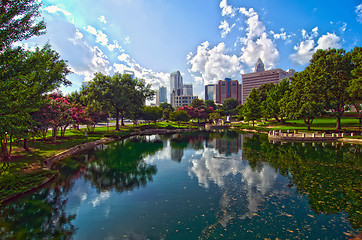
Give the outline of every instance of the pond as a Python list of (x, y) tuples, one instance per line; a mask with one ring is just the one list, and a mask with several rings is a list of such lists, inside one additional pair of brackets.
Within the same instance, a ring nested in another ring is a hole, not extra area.
[(60, 173), (56, 179), (40, 190), (9, 203), (0, 209), (0, 238), (5, 239), (277, 239), (351, 239), (359, 235), (362, 224), (362, 214), (361, 171), (362, 151), (359, 145), (328, 143), (270, 143), (265, 135), (241, 134), (226, 131), (217, 133), (187, 133), (171, 135), (137, 137), (101, 146), (84, 154), (66, 159), (56, 166)]

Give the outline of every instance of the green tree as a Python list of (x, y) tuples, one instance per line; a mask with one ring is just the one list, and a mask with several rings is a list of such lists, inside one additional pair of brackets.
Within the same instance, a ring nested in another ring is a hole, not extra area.
[(309, 66), (304, 71), (295, 74), (291, 79), (290, 90), (286, 92), (280, 103), (281, 112), (282, 112), (287, 116), (294, 119), (298, 119), (302, 118), (307, 126), (307, 129), (310, 130), (313, 120), (324, 112), (324, 104), (320, 100), (322, 97), (322, 93), (319, 88), (319, 87), (314, 84), (309, 75)]
[(195, 100), (194, 98), (191, 104), (192, 107), (198, 109), (200, 109), (204, 107), (204, 101), (205, 100), (201, 99), (196, 98)]
[(350, 103), (355, 107), (359, 121), (359, 129), (361, 129), (361, 122), (362, 118), (361, 114), (362, 92), (362, 48), (360, 47), (356, 47), (350, 52), (352, 61), (354, 65), (354, 67), (352, 71), (352, 78), (349, 83), (347, 90), (348, 93), (350, 98)]
[(152, 100), (155, 94), (155, 93), (151, 88), (151, 84), (146, 84), (144, 80), (136, 79), (132, 79), (131, 75), (125, 74), (124, 75), (117, 73), (111, 77), (100, 73), (96, 73), (93, 80), (90, 84), (86, 89), (88, 97), (91, 101), (97, 101), (110, 111), (115, 113), (116, 119), (116, 130), (120, 130), (119, 127), (119, 120), (121, 116), (121, 125), (124, 126), (123, 120), (125, 115), (130, 112), (134, 109), (143, 106), (146, 100)]
[[(60, 58), (59, 54), (50, 48), (50, 45), (45, 45), (41, 50), (38, 46), (34, 51), (26, 51), (21, 48), (12, 49), (8, 48), (0, 54), (0, 138), (2, 150), (4, 158), (9, 158), (11, 151), (11, 140), (14, 136), (21, 137), (25, 137), (24, 132), (33, 127), (34, 123), (30, 114), (38, 110), (44, 104), (45, 98), (45, 93), (51, 92), (62, 84), (67, 85), (72, 84), (65, 78), (70, 72), (65, 61)], [(8, 142), (10, 147), (9, 152), (7, 148)]]
[(204, 102), (206, 108), (212, 107), (214, 111), (215, 109), (216, 111), (216, 105), (214, 101), (212, 100), (205, 100), (205, 104)]
[(263, 103), (262, 108), (263, 106), (263, 111), (268, 113), (270, 117), (271, 116), (273, 117), (279, 122), (284, 123), (283, 115), (283, 111), (282, 113), (280, 107), (280, 102), (286, 92), (289, 88), (289, 82), (287, 79), (283, 79), (280, 83), (275, 85), (267, 92), (267, 96), (265, 101)]
[(274, 88), (274, 84), (272, 83), (268, 83), (261, 85), (257, 90), (258, 95), (261, 101), (262, 107), (262, 116), (265, 118), (266, 122), (268, 118), (271, 117), (270, 113), (267, 109), (265, 102), (267, 98), (267, 95), (270, 90)]
[(156, 126), (156, 121), (162, 117), (162, 109), (161, 107), (153, 106), (147, 106), (143, 108), (143, 118), (146, 120), (153, 121)]
[(321, 89), (325, 96), (320, 100), (325, 102), (326, 109), (331, 111), (332, 115), (336, 117), (336, 129), (341, 129), (341, 118), (349, 101), (349, 95), (346, 90), (352, 77), (353, 63), (352, 63), (350, 54), (346, 54), (343, 49), (329, 49), (325, 50), (319, 49), (312, 57), (310, 61), (310, 76), (315, 85)]
[(178, 123), (179, 126), (181, 122), (186, 122), (190, 120), (192, 118), (187, 114), (186, 110), (180, 110), (178, 111), (172, 112), (170, 115), (170, 119), (173, 121), (179, 122)]
[(1, 0), (0, 5), (0, 50), (1, 52), (6, 48), (11, 46), (15, 42), (28, 39), (33, 36), (38, 36), (45, 33), (46, 26), (44, 21), (36, 22), (36, 21), (40, 14), (39, 10), (41, 5), (39, 1), (33, 0)]
[(217, 120), (221, 118), (223, 115), (223, 111), (221, 110), (216, 110), (212, 113), (210, 113), (209, 118), (213, 120)]
[(170, 118), (170, 114), (172, 113), (172, 109), (168, 108), (166, 108), (163, 110), (163, 114), (162, 117), (167, 120), (171, 119)]
[(243, 107), (243, 113), (247, 121), (252, 121), (254, 127), (254, 121), (260, 119), (261, 117), (261, 107), (260, 102), (261, 102), (256, 90), (256, 89), (253, 88), (248, 97)]
[(167, 103), (168, 102), (164, 102), (162, 103), (158, 106), (162, 108), (162, 110), (168, 109), (167, 108), (171, 109), (171, 111), (174, 111), (174, 109), (171, 104)]
[(237, 99), (233, 98), (227, 98), (229, 99), (225, 99), (222, 105), (222, 109), (223, 109), (225, 115), (233, 115), (237, 114), (236, 110), (237, 106), (238, 108), (239, 102)]

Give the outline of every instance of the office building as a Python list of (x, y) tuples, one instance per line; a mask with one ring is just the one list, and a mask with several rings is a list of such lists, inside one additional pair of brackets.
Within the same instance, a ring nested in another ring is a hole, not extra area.
[(219, 80), (218, 84), (215, 85), (213, 90), (214, 92), (214, 102), (218, 104), (224, 104), (222, 103), (226, 100), (224, 99), (232, 98), (236, 99), (241, 103), (242, 96), (241, 93), (241, 88), (242, 90), (241, 84), (239, 84), (238, 80), (233, 80), (229, 78), (225, 78), (225, 80)]
[(192, 96), (193, 94), (193, 85), (191, 84), (183, 84), (183, 95), (185, 95)]
[(287, 78), (291, 76), (295, 73), (295, 70), (291, 69), (290, 68), (287, 72), (281, 69), (274, 69), (265, 71), (263, 62), (259, 59), (255, 66), (254, 70), (255, 72), (242, 75), (242, 104), (245, 104), (247, 98), (253, 88), (257, 89), (258, 88), (262, 85), (267, 83), (271, 83), (276, 84), (280, 83), (282, 79)]
[(167, 88), (162, 86), (160, 86), (158, 90), (156, 92), (156, 104), (158, 107), (161, 103), (166, 102), (167, 102)]
[(182, 96), (183, 94), (183, 79), (180, 72), (178, 71), (177, 71), (170, 74), (170, 102), (173, 107), (177, 106), (176, 105), (175, 101), (175, 97)]
[(173, 102), (175, 104), (171, 106), (175, 107), (180, 107), (186, 105), (190, 105), (194, 99), (198, 98), (197, 96), (189, 95), (183, 95), (179, 96), (174, 96), (173, 98)]
[(205, 88), (205, 101), (208, 100), (214, 100), (214, 96), (215, 84), (208, 84), (210, 85), (206, 85)]

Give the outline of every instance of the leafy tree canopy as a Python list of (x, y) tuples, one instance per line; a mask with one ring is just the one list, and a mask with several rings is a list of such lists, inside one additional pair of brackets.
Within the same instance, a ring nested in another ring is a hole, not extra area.
[(114, 112), (116, 117), (116, 130), (119, 130), (119, 117), (121, 117), (121, 124), (124, 125), (123, 120), (125, 115), (136, 109), (137, 109), (143, 106), (146, 100), (152, 100), (155, 94), (155, 93), (151, 88), (151, 84), (146, 84), (144, 80), (135, 78), (134, 80), (130, 75), (117, 73), (112, 76), (108, 76), (101, 73), (96, 73), (95, 76), (90, 84), (85, 90), (91, 102), (94, 101), (98, 102), (110, 111)]
[(40, 16), (39, 9), (41, 5), (38, 0), (1, 0), (0, 5), (0, 51), (3, 51), (5, 48), (18, 41), (28, 39), (33, 36), (38, 36), (45, 33), (46, 24), (43, 20), (37, 22), (37, 18)]

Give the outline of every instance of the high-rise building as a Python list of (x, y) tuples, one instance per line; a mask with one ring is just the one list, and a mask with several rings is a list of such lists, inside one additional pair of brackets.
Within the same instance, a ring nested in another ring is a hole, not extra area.
[(214, 96), (215, 86), (217, 85), (213, 84), (208, 84), (210, 85), (206, 85), (205, 88), (205, 101), (208, 100), (214, 100)]
[(241, 84), (239, 84), (238, 80), (233, 80), (229, 78), (225, 78), (225, 80), (219, 80), (218, 84), (215, 85), (214, 90), (214, 102), (218, 104), (222, 104), (226, 100), (224, 99), (232, 98), (236, 99), (241, 103), (242, 96), (241, 93)]
[(198, 98), (197, 96), (189, 95), (182, 95), (180, 96), (175, 96), (174, 99), (174, 105), (171, 106), (176, 107), (180, 107), (186, 105), (190, 105), (194, 99)]
[(158, 107), (161, 103), (166, 102), (167, 102), (167, 88), (162, 86), (160, 86), (158, 90), (156, 92), (156, 104)]
[(242, 104), (245, 104), (247, 98), (253, 88), (257, 89), (258, 88), (262, 85), (267, 83), (271, 83), (276, 84), (280, 83), (282, 79), (287, 78), (291, 76), (295, 73), (295, 70), (291, 69), (287, 72), (281, 69), (274, 69), (265, 71), (264, 69), (264, 65), (260, 58), (258, 60), (254, 69), (254, 73), (243, 74), (242, 77)]
[(183, 79), (180, 72), (178, 71), (177, 71), (170, 74), (170, 101), (171, 105), (175, 107), (176, 106), (175, 101), (175, 97), (183, 95)]
[(193, 85), (191, 84), (183, 84), (183, 95), (185, 95), (192, 96), (193, 94)]
[(198, 98), (197, 96), (193, 96), (193, 86), (190, 84), (183, 84), (183, 79), (179, 71), (177, 71), (170, 74), (170, 104), (174, 107), (180, 107), (184, 105), (190, 105), (193, 99)]

